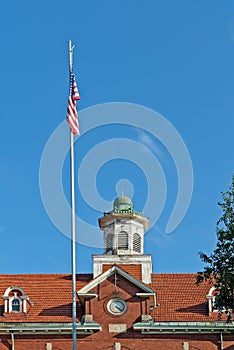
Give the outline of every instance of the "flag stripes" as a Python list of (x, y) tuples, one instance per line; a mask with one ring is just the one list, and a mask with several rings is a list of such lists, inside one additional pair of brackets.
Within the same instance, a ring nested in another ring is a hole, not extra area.
[(78, 115), (76, 107), (76, 101), (81, 99), (78, 91), (77, 83), (76, 85), (75, 77), (73, 71), (71, 71), (70, 74), (70, 86), (68, 102), (67, 115), (66, 119), (69, 125), (71, 130), (74, 134), (78, 135), (80, 134), (79, 130), (79, 126)]

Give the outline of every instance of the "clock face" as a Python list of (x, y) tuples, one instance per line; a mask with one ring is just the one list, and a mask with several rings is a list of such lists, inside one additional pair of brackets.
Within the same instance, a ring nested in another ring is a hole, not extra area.
[(107, 308), (109, 312), (115, 315), (120, 315), (124, 313), (126, 311), (127, 307), (126, 302), (123, 300), (118, 298), (114, 298), (110, 300), (107, 305)]

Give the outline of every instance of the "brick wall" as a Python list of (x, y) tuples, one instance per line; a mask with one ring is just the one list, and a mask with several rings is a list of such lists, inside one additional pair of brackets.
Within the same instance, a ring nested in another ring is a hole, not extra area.
[[(78, 343), (77, 350), (114, 350), (114, 343), (121, 343), (121, 350), (183, 350), (183, 342), (189, 342), (189, 350), (220, 350), (219, 335), (186, 335), (188, 336), (180, 335), (159, 335), (144, 337), (139, 334), (138, 336), (133, 339), (129, 339), (120, 335), (108, 335), (101, 332), (85, 337), (78, 336)], [(46, 343), (52, 343), (52, 350), (72, 350), (72, 341), (70, 336), (49, 336), (31, 335), (33, 336), (15, 335), (15, 350), (46, 350)], [(11, 349), (11, 344), (10, 335), (1, 338), (0, 345), (0, 350), (4, 350)], [(234, 340), (226, 334), (224, 342), (223, 350), (234, 350)]]
[[(117, 281), (113, 274), (110, 278), (104, 281), (90, 292), (98, 294), (97, 298), (90, 299), (89, 303), (88, 313), (92, 313), (94, 321), (102, 325), (103, 330), (91, 335), (78, 335), (77, 338), (78, 343), (77, 350), (114, 350), (114, 343), (121, 343), (121, 350), (183, 350), (183, 342), (189, 342), (189, 350), (220, 350), (219, 334), (212, 334), (208, 335), (198, 334), (189, 335), (189, 334), (182, 335), (176, 334), (168, 335), (164, 334), (154, 335), (143, 335), (139, 332), (135, 332), (132, 328), (132, 324), (139, 321), (142, 314), (149, 312), (149, 306), (146, 300), (136, 296), (136, 292), (141, 292), (140, 288), (126, 280), (121, 276), (117, 275)], [(26, 336), (22, 333), (15, 336), (15, 350), (46, 350), (46, 343), (52, 343), (52, 350), (72, 350), (72, 337), (68, 335), (42, 335), (34, 334)], [(109, 313), (107, 309), (107, 302), (114, 297), (119, 297), (126, 301), (128, 306), (127, 311), (122, 315), (118, 316), (114, 316)], [(223, 350), (234, 350), (234, 335), (223, 334), (224, 342)], [(10, 333), (1, 337), (0, 342), (0, 350), (6, 350), (11, 349), (11, 336)], [(126, 332), (113, 331), (116, 325), (126, 326)], [(114, 325), (110, 332), (110, 325)]]

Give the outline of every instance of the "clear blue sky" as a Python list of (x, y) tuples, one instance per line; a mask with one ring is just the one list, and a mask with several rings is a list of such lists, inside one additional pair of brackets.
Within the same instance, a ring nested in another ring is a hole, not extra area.
[[(78, 106), (79, 111), (97, 104), (112, 102), (127, 102), (142, 105), (158, 112), (171, 123), (183, 139), (191, 157), (194, 174), (194, 186), (192, 199), (186, 215), (178, 227), (170, 235), (164, 232), (176, 198), (178, 182), (176, 168), (165, 147), (155, 138), (138, 128), (122, 125), (101, 126), (81, 135), (75, 146), (77, 172), (80, 163), (87, 153), (105, 141), (119, 137), (136, 141), (138, 146), (149, 147), (164, 171), (168, 189), (164, 209), (157, 222), (145, 236), (145, 252), (153, 255), (154, 272), (197, 272), (202, 266), (198, 255), (199, 251), (211, 252), (215, 245), (215, 224), (221, 213), (216, 203), (221, 199), (220, 192), (226, 190), (233, 172), (234, 126), (234, 2), (213, 0), (153, 0), (139, 1), (135, 0), (45, 1), (14, 0), (2, 2), (0, 17), (1, 46), (0, 65), (0, 134), (0, 201), (1, 205), (0, 222), (0, 240), (1, 244), (0, 273), (70, 273), (70, 241), (51, 221), (43, 205), (40, 193), (39, 180), (40, 163), (44, 147), (54, 131), (65, 120), (68, 94), (68, 64), (67, 43), (70, 38), (76, 46), (74, 52), (74, 68), (81, 96)], [(98, 191), (103, 200), (112, 201), (116, 196), (116, 185), (122, 178), (130, 181), (134, 190), (133, 200), (137, 211), (142, 210), (147, 196), (147, 177), (134, 161), (117, 159), (112, 160), (103, 165), (95, 178)], [(86, 223), (97, 227), (97, 220), (107, 208), (91, 208), (81, 196), (77, 180), (77, 203), (79, 215)], [(77, 272), (92, 272), (91, 254), (102, 253), (101, 249), (77, 244)], [(69, 163), (67, 154), (62, 171), (64, 193), (69, 201)], [(92, 176), (90, 172), (81, 190), (89, 189)], [(152, 185), (157, 190), (159, 183), (156, 176)], [(81, 132), (83, 120), (81, 111), (80, 118)], [(153, 205), (157, 208), (158, 203), (156, 197)], [(68, 139), (68, 130), (63, 136)], [(86, 236), (86, 231), (78, 234)], [(146, 171), (153, 171), (150, 166)]]

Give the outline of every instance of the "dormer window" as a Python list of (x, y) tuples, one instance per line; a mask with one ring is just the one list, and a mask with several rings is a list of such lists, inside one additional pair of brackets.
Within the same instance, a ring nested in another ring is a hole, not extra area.
[(14, 296), (13, 297), (9, 299), (9, 312), (20, 312), (21, 310), (21, 306), (22, 302), (19, 297), (18, 297), (16, 292), (14, 292)]
[(14, 298), (11, 303), (12, 307), (12, 311), (19, 312), (20, 312), (20, 303), (19, 299)]
[(208, 301), (208, 309), (209, 313), (218, 311), (215, 307), (215, 297), (218, 291), (217, 290), (215, 287), (212, 287), (209, 291), (208, 295), (206, 297)]
[(4, 314), (13, 313), (27, 313), (28, 308), (33, 305), (33, 303), (25, 294), (22, 288), (15, 286), (10, 286), (5, 292), (3, 296), (4, 302)]

